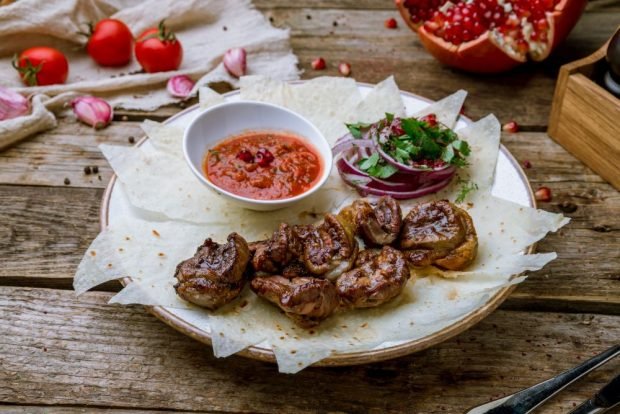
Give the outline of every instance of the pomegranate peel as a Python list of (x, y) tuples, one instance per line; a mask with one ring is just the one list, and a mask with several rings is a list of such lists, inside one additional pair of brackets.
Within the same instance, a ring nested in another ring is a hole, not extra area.
[(508, 70), (528, 60), (541, 61), (548, 57), (552, 51), (568, 34), (579, 18), (587, 4), (587, 0), (539, 0), (535, 1), (515, 0), (484, 0), (476, 2), (460, 0), (394, 0), (403, 18), (410, 28), (417, 32), (423, 45), (436, 58), (444, 64), (472, 72), (485, 73), (494, 73)]

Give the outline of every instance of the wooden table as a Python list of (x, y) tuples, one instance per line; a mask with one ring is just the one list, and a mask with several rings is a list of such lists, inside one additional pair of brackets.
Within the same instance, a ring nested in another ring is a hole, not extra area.
[[(502, 141), (519, 160), (532, 163), (526, 172), (534, 188), (544, 185), (552, 189), (553, 200), (539, 207), (572, 217), (570, 224), (537, 245), (540, 252), (556, 251), (560, 258), (528, 278), (495, 313), (470, 330), (430, 350), (387, 362), (355, 367), (307, 369), (294, 376), (279, 374), (274, 366), (238, 357), (214, 359), (211, 349), (172, 330), (138, 306), (122, 307), (105, 304), (120, 285), (110, 282), (77, 299), (71, 288), (72, 277), (82, 254), (99, 230), (99, 203), (112, 171), (97, 149), (99, 143), (128, 144), (128, 138), (141, 136), (139, 122), (146, 118), (162, 120), (181, 109), (177, 106), (163, 108), (154, 113), (118, 113), (112, 126), (97, 132), (66, 118), (58, 128), (25, 141), (0, 154), (0, 413), (101, 413), (218, 412), (304, 413), (308, 412), (403, 413), (462, 412), (465, 408), (524, 388), (556, 374), (620, 341), (620, 194), (554, 142), (545, 133), (558, 65), (593, 52), (609, 37), (620, 20), (620, 4), (616, 1), (594, 0), (567, 42), (545, 63), (497, 76), (471, 76), (443, 67), (430, 57), (408, 29), (389, 30), (382, 27), (385, 19), (398, 16), (390, 0), (320, 0), (300, 2), (257, 0), (256, 4), (278, 26), (291, 28), (292, 44), (307, 78), (324, 74), (335, 75), (338, 61), (350, 61), (356, 80), (375, 83), (394, 73), (401, 88), (436, 100), (462, 87), (470, 92), (465, 112), (475, 119), (493, 111), (503, 123), (515, 119), (523, 132), (503, 135)], [(541, 410), (546, 413), (564, 413), (602, 386), (620, 367), (616, 360), (568, 389)], [(310, 60), (321, 55), (329, 62), (327, 72), (311, 71)], [(84, 175), (85, 165), (98, 165), (100, 174)]]

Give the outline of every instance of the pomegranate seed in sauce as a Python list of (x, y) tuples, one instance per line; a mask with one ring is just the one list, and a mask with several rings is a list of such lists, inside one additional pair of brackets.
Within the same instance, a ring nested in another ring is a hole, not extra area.
[(256, 160), (257, 164), (261, 167), (268, 167), (274, 160), (275, 159), (272, 153), (269, 150), (262, 148), (257, 151), (256, 156)]
[(251, 163), (254, 162), (254, 157), (250, 151), (248, 150), (241, 150), (235, 157), (247, 163)]

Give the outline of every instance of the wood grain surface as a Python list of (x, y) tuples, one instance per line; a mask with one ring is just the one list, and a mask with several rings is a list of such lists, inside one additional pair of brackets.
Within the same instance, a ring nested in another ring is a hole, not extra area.
[[(215, 359), (208, 347), (190, 340), (155, 320), (140, 308), (106, 305), (111, 294), (100, 292), (88, 293), (77, 299), (71, 291), (4, 287), (0, 289), (0, 329), (5, 333), (0, 340), (4, 351), (0, 357), (0, 400), (13, 403), (102, 405), (120, 408), (199, 410), (206, 408), (216, 412), (313, 413), (319, 406), (331, 412), (379, 413), (443, 411), (457, 412), (475, 404), (513, 392), (567, 369), (612, 345), (620, 334), (616, 317), (600, 315), (498, 311), (471, 330), (433, 349), (397, 360), (364, 366), (337, 368), (311, 368), (293, 376), (278, 373), (275, 366), (238, 357)], [(563, 394), (543, 412), (564, 412), (601, 386), (620, 366), (616, 360)]]
[[(559, 65), (588, 55), (600, 47), (620, 22), (620, 2), (613, 0), (590, 1), (587, 10), (568, 40), (544, 64), (524, 66), (504, 75), (478, 76), (457, 72), (436, 62), (402, 23), (396, 31), (383, 28), (385, 18), (399, 18), (391, 0), (317, 0), (302, 2), (279, 0), (255, 0), (256, 5), (276, 26), (290, 28), (292, 49), (299, 57), (304, 78), (337, 74), (337, 63), (350, 62), (355, 79), (375, 83), (393, 74), (401, 88), (435, 100), (460, 88), (470, 91), (465, 113), (475, 119), (492, 112), (503, 122), (517, 120), (522, 132), (502, 135), (502, 141), (520, 162), (532, 165), (525, 171), (533, 187), (549, 186), (553, 199), (539, 207), (570, 216), (571, 224), (537, 244), (540, 252), (556, 251), (559, 258), (544, 269), (530, 274), (498, 311), (466, 333), (429, 350), (392, 361), (358, 367), (307, 369), (294, 376), (279, 374), (274, 366), (238, 357), (215, 359), (211, 349), (168, 328), (141, 308), (106, 305), (119, 283), (109, 282), (78, 298), (71, 289), (72, 277), (81, 255), (98, 231), (99, 202), (112, 172), (96, 147), (101, 143), (127, 144), (142, 136), (139, 122), (147, 118), (162, 121), (195, 101), (164, 107), (152, 113), (117, 111), (113, 125), (97, 132), (66, 117), (56, 129), (31, 138), (0, 153), (0, 414), (16, 413), (222, 413), (459, 413), (472, 406), (530, 386), (573, 366), (620, 341), (620, 193), (549, 138), (545, 132)], [(590, 396), (620, 370), (620, 361), (614, 361), (563, 392), (541, 409), (540, 413), (565, 413)], [(326, 72), (312, 71), (310, 61), (320, 55), (329, 62)], [(97, 166), (98, 174), (84, 174), (85, 167)], [(227, 85), (216, 85), (219, 92), (228, 91)]]

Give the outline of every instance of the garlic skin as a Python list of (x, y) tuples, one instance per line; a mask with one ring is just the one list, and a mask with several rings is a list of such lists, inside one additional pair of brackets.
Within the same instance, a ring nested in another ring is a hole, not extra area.
[(228, 72), (233, 76), (238, 78), (246, 74), (246, 52), (244, 48), (232, 48), (227, 51), (224, 55), (223, 59), (223, 63)]
[(182, 98), (187, 98), (190, 94), (195, 84), (192, 79), (185, 75), (178, 75), (169, 79), (167, 83), (167, 90), (173, 97)]
[(80, 121), (97, 129), (105, 128), (112, 120), (113, 116), (113, 108), (103, 99), (91, 96), (83, 96), (75, 99), (71, 102), (71, 105), (74, 113)]
[(28, 114), (30, 111), (30, 105), (28, 99), (22, 95), (8, 88), (0, 87), (0, 121), (6, 120), (22, 116)]

